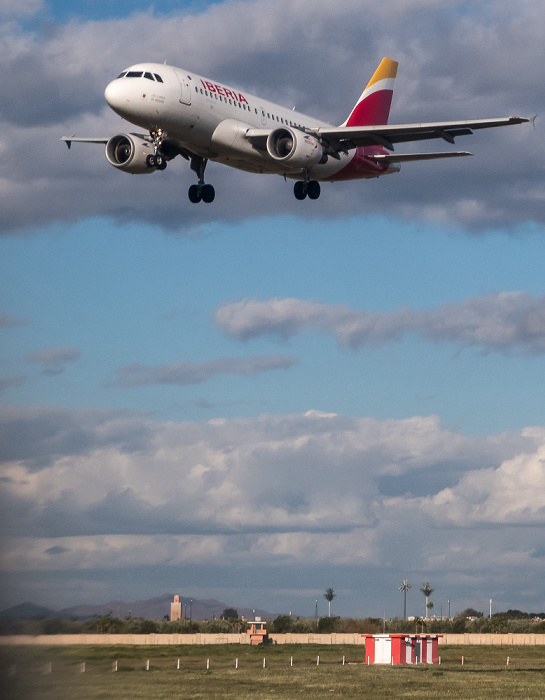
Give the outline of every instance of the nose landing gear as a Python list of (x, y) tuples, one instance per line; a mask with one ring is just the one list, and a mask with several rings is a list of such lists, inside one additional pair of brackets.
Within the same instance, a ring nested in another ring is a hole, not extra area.
[(215, 191), (213, 186), (204, 182), (204, 174), (208, 160), (208, 159), (198, 156), (191, 156), (191, 168), (198, 176), (198, 184), (190, 186), (188, 193), (189, 198), (192, 203), (198, 203), (202, 201), (206, 203), (210, 203), (214, 201), (215, 195)]
[(164, 156), (160, 153), (160, 149), (163, 142), (166, 137), (166, 133), (159, 129), (156, 131), (151, 131), (150, 135), (152, 138), (154, 149), (154, 153), (147, 156), (146, 159), (146, 163), (149, 168), (155, 168), (158, 170), (165, 170), (167, 166), (167, 161)]

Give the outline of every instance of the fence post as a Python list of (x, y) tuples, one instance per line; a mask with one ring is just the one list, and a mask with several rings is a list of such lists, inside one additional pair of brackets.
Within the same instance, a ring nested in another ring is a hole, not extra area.
[(320, 660), (319, 654), (317, 657), (317, 666), (319, 666)]
[(263, 668), (266, 668), (266, 659), (264, 656), (263, 661)]
[(238, 669), (238, 658), (236, 658), (235, 664), (235, 668)]
[(207, 659), (207, 663), (206, 667), (208, 671), (210, 666), (210, 661), (211, 660)]

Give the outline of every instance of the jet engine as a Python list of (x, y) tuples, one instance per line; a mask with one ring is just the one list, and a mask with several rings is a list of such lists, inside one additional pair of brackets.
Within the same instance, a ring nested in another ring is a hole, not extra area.
[(304, 167), (326, 162), (327, 157), (323, 152), (322, 146), (316, 138), (299, 131), (293, 130), (289, 128), (278, 128), (271, 132), (267, 139), (267, 151), (272, 158), (278, 161), (284, 162), (295, 168)]
[(142, 174), (154, 172), (157, 168), (148, 166), (147, 161), (147, 157), (154, 154), (154, 146), (150, 141), (143, 137), (135, 134), (118, 134), (110, 139), (107, 143), (105, 149), (107, 160), (115, 167), (125, 172), (133, 174)]

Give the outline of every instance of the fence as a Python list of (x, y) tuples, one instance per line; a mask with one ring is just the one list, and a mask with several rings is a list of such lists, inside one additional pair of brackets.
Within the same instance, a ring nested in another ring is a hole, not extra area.
[[(0, 645), (161, 645), (250, 644), (250, 634), (196, 634), (92, 634), (72, 635), (68, 634), (50, 635), (17, 635), (0, 637)], [(545, 634), (451, 634), (445, 633), (439, 641), (439, 645), (463, 645), (528, 646), (545, 645)], [(338, 633), (326, 634), (273, 634), (268, 635), (273, 644), (311, 644), (334, 645), (338, 644), (365, 645), (365, 635), (357, 633), (343, 634)]]

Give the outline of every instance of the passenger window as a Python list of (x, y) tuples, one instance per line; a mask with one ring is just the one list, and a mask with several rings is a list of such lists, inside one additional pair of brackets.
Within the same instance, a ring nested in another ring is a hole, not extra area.
[(163, 81), (160, 75), (156, 74), (154, 74), (155, 77), (158, 82), (163, 83)]

